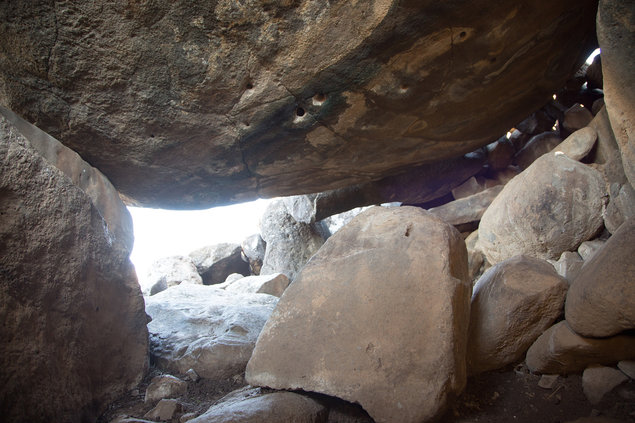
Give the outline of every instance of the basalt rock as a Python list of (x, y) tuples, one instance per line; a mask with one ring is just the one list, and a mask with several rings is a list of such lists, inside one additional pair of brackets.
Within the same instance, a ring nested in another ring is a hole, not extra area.
[[(64, 142), (105, 173), (123, 193), (140, 204), (172, 208), (203, 207), (267, 196), (319, 192), (375, 180), (412, 166), (458, 156), (490, 142), (546, 103), (577, 69), (594, 45), (595, 0), (532, 1), (520, 4), (513, 1), (448, 2), (379, 0), (363, 4), (355, 2), (266, 1), (140, 2), (91, 2), (53, 3), (42, 1), (0, 3), (0, 102)], [(611, 68), (611, 55), (606, 54), (606, 64)]]
[(619, 146), (625, 173), (631, 185), (635, 185), (635, 74), (633, 70), (635, 66), (635, 54), (633, 50), (635, 43), (635, 34), (633, 27), (635, 20), (635, 0), (601, 0), (599, 6), (597, 20), (597, 32), (602, 52), (602, 72), (606, 106), (613, 131)]
[[(92, 188), (107, 187), (102, 175), (52, 138), (42, 139), (41, 147), (51, 155), (42, 155), (32, 145), (29, 132), (0, 116), (0, 322), (0, 420), (16, 422), (45, 422), (58, 421), (76, 423), (95, 420), (108, 404), (140, 382), (147, 367), (147, 333), (143, 299), (131, 261), (126, 237), (118, 236), (125, 223), (106, 219), (103, 205), (112, 204), (112, 210), (126, 211), (113, 189), (109, 198), (107, 189), (101, 197), (82, 183), (95, 182)], [(76, 183), (72, 175), (84, 175), (84, 182)], [(51, 158), (61, 159), (61, 170)], [(100, 197), (94, 202), (91, 193)], [(108, 203), (112, 200), (119, 201), (119, 205)]]

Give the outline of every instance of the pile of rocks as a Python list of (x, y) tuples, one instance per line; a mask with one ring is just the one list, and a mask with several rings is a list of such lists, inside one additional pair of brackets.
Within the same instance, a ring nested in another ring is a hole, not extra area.
[[(597, 366), (617, 365), (626, 370), (635, 356), (635, 338), (626, 331), (635, 328), (635, 269), (631, 260), (635, 247), (635, 194), (624, 172), (619, 151), (600, 92), (578, 82), (558, 93), (556, 99), (477, 154), (485, 158), (479, 170), (438, 198), (435, 207), (371, 207), (331, 217), (321, 194), (290, 197), (273, 201), (262, 218), (261, 233), (243, 242), (242, 255), (261, 276), (230, 275), (227, 269), (209, 284), (202, 275), (222, 260), (218, 247), (206, 247), (185, 258), (172, 259), (173, 267), (187, 261), (187, 274), (177, 277), (164, 270), (161, 288), (179, 284), (147, 299), (151, 353), (157, 366), (175, 374), (219, 379), (244, 376), (251, 386), (230, 394), (192, 422), (333, 421), (330, 408), (320, 398), (287, 391), (315, 392), (360, 404), (374, 422), (421, 422), (439, 417), (465, 387), (468, 377), (525, 361), (530, 371), (550, 377), (584, 371), (584, 388), (590, 401), (597, 404), (605, 392), (628, 379), (621, 371)], [(240, 260), (239, 245), (221, 248)], [(589, 75), (581, 81), (592, 84)]]

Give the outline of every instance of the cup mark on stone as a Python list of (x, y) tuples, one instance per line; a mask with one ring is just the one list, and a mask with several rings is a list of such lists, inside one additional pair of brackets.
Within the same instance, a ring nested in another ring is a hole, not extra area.
[(323, 93), (317, 93), (313, 96), (312, 101), (313, 105), (317, 106), (321, 106), (326, 100), (327, 96)]

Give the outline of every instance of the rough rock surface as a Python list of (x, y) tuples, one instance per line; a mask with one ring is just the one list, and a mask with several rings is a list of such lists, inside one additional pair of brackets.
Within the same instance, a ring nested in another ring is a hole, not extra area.
[(605, 93), (605, 101), (612, 128), (619, 146), (625, 173), (632, 186), (635, 186), (635, 72), (635, 53), (632, 48), (635, 43), (635, 32), (632, 25), (635, 20), (635, 0), (600, 0), (599, 5), (597, 23), (597, 33), (602, 53), (603, 89)]
[(134, 237), (132, 219), (127, 209), (120, 199), (119, 194), (106, 177), (98, 170), (87, 163), (74, 151), (66, 147), (53, 137), (22, 119), (14, 113), (0, 105), (0, 115), (14, 126), (34, 150), (51, 164), (61, 171), (72, 180), (73, 184), (83, 190), (104, 219), (111, 237), (116, 241), (112, 244), (117, 248), (124, 248), (127, 252), (132, 252)]
[(576, 71), (593, 46), (596, 0), (567, 0), (551, 3), (477, 0), (469, 3), (458, 2), (375, 0), (361, 11), (358, 2), (269, 1), (238, 3), (232, 0), (178, 3), (165, 0), (127, 4), (102, 0), (77, 3), (24, 2), (19, 5), (0, 3), (0, 39), (5, 40), (0, 55), (0, 102), (60, 139), (101, 170), (128, 196), (148, 205), (177, 208), (207, 206), (265, 196), (318, 192), (376, 179), (408, 166), (459, 155), (486, 144), (542, 105)]
[(267, 245), (261, 271), (261, 275), (276, 273), (284, 273), (289, 279), (293, 280), (299, 271), (324, 242), (324, 238), (317, 230), (316, 225), (297, 222), (288, 212), (283, 200), (279, 199), (271, 202), (261, 217), (260, 225), (261, 235)]
[(419, 422), (434, 417), (442, 411), (448, 398), (460, 392), (466, 383), (465, 352), (471, 288), (467, 273), (467, 256), (463, 240), (454, 228), (421, 209), (410, 207), (387, 208), (373, 207), (356, 217), (328, 240), (288, 288), (262, 332), (246, 371), (248, 383), (282, 389), (300, 389), (323, 393), (358, 403), (377, 421)]
[(597, 114), (589, 126), (596, 130), (598, 135), (598, 139), (592, 155), (593, 167), (602, 173), (605, 178), (610, 184), (617, 183), (622, 185), (628, 182), (628, 178), (626, 177), (623, 162), (615, 135), (611, 125), (606, 107), (603, 107)]
[(184, 374), (191, 368), (201, 377), (222, 379), (241, 373), (245, 368), (261, 329), (273, 310), (278, 298), (264, 294), (248, 294), (230, 293), (213, 286), (197, 285), (178, 285), (146, 299), (146, 310), (153, 320), (147, 325), (150, 333), (150, 352), (159, 367), (171, 372)]
[(562, 127), (567, 133), (572, 133), (585, 127), (590, 123), (593, 118), (593, 114), (586, 108), (579, 104), (574, 104), (573, 106), (566, 110), (564, 114), (564, 118), (562, 123)]
[(177, 400), (173, 399), (162, 399), (153, 409), (147, 412), (144, 416), (144, 418), (152, 419), (155, 421), (170, 421), (174, 416), (181, 408), (181, 404)]
[(201, 276), (205, 285), (210, 285), (224, 282), (230, 274), (237, 273), (247, 276), (250, 274), (249, 264), (242, 259), (242, 249), (239, 244), (223, 243), (203, 247), (192, 252), (188, 255), (192, 258), (198, 272)]
[(527, 351), (526, 362), (529, 369), (534, 372), (549, 374), (566, 374), (580, 372), (590, 365), (597, 364), (607, 365), (614, 364), (622, 360), (630, 360), (635, 359), (635, 336), (621, 335), (608, 338), (584, 338), (572, 331), (566, 321), (561, 321), (544, 332)]
[(227, 292), (250, 293), (262, 293), (280, 297), (288, 286), (290, 282), (288, 278), (283, 274), (279, 273), (274, 273), (276, 274), (244, 277), (233, 281), (224, 288)]
[(265, 393), (259, 388), (248, 387), (231, 393), (226, 396), (200, 416), (190, 421), (192, 423), (325, 423), (329, 412), (325, 407), (316, 401), (306, 396), (291, 392), (281, 392)]
[(458, 225), (472, 222), (476, 222), (480, 220), (485, 211), (496, 197), (503, 189), (503, 185), (499, 185), (487, 189), (473, 195), (450, 202), (438, 207), (431, 208), (428, 211), (450, 224), (454, 225)]
[[(63, 421), (69, 422), (94, 421), (106, 405), (141, 381), (147, 367), (147, 334), (143, 300), (125, 240), (114, 236), (92, 199), (65, 174), (30, 147), (30, 142), (4, 117), (0, 115), (0, 322), (0, 414), (3, 420), (36, 422)], [(84, 162), (75, 172), (90, 167)], [(51, 145), (51, 151), (60, 151), (59, 147)]]
[(588, 155), (594, 146), (597, 139), (597, 133), (593, 127), (585, 127), (576, 131), (569, 136), (562, 142), (555, 147), (554, 152), (560, 151), (561, 152), (573, 160), (581, 160)]
[(596, 337), (604, 337), (613, 335), (625, 330), (635, 328), (635, 263), (633, 259), (635, 255), (635, 217), (625, 222), (594, 256), (586, 263), (582, 271), (573, 282), (566, 301), (566, 318), (572, 329), (583, 336)]
[(528, 168), (536, 159), (552, 150), (563, 142), (562, 138), (555, 132), (545, 132), (531, 138), (527, 144), (516, 154), (514, 162), (523, 170)]
[(146, 390), (144, 401), (147, 403), (153, 403), (166, 398), (174, 398), (179, 397), (185, 394), (187, 390), (187, 383), (180, 379), (170, 375), (162, 375), (153, 378), (148, 386)]
[(165, 290), (170, 287), (181, 284), (203, 284), (203, 280), (197, 271), (195, 264), (190, 257), (180, 256), (172, 256), (155, 260), (150, 267), (147, 275), (142, 284), (144, 295), (154, 295)]
[(605, 226), (609, 232), (613, 233), (627, 220), (635, 215), (635, 191), (629, 182), (621, 186), (618, 184), (612, 184), (610, 191), (610, 200), (607, 206), (603, 217)]
[(249, 263), (250, 270), (253, 275), (259, 275), (260, 273), (264, 258), (266, 249), (266, 244), (260, 235), (261, 234), (253, 234), (244, 239), (241, 245), (243, 255), (243, 259)]
[(602, 212), (604, 203), (605, 183), (599, 172), (560, 153), (543, 155), (528, 168), (509, 182), (484, 213), (479, 226), (479, 244), (489, 261), (495, 263), (519, 254), (524, 254), (545, 259), (557, 259), (565, 251), (574, 250), (582, 242), (592, 237), (602, 226)]
[(549, 263), (532, 257), (517, 256), (500, 263), (489, 269), (479, 280), (474, 287), (471, 304), (467, 359), (468, 373), (475, 374), (496, 369), (521, 360), (532, 343), (550, 326), (561, 313), (568, 286), (566, 280), (558, 275)]
[(591, 404), (598, 404), (606, 394), (622, 383), (628, 380), (628, 376), (615, 368), (602, 366), (592, 366), (584, 370), (582, 380), (583, 386), (583, 390), (588, 399)]
[(580, 272), (584, 264), (584, 261), (577, 252), (564, 251), (557, 262), (552, 260), (550, 262), (554, 267), (557, 273), (566, 279), (570, 284)]

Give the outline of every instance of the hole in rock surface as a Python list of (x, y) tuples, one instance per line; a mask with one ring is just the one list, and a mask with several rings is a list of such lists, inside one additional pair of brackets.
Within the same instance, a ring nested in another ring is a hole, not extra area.
[(139, 281), (142, 286), (153, 262), (161, 258), (178, 255), (187, 256), (190, 252), (205, 246), (226, 242), (239, 244), (247, 237), (253, 234), (259, 233), (259, 220), (270, 200), (260, 200), (204, 210), (195, 210), (181, 211), (132, 207), (128, 208), (133, 218), (135, 241), (131, 256), (131, 260), (135, 266)]

